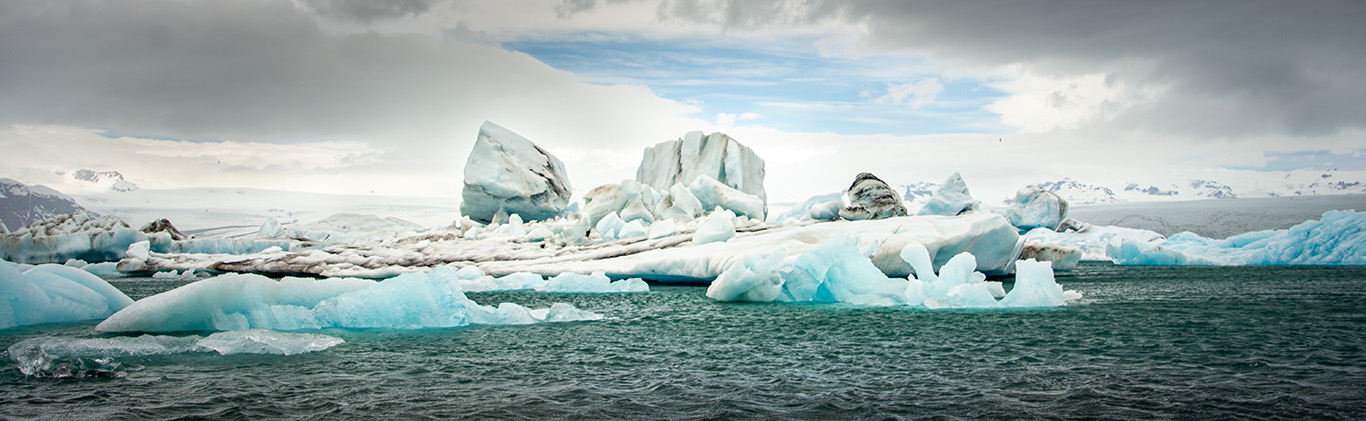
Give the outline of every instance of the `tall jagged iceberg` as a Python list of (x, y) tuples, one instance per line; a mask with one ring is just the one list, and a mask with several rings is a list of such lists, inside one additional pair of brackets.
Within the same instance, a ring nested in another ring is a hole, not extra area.
[(767, 197), (764, 185), (765, 170), (763, 160), (749, 148), (723, 133), (704, 134), (700, 131), (688, 132), (682, 139), (663, 142), (646, 149), (635, 179), (658, 190), (668, 190), (676, 184), (692, 185), (699, 176), (707, 176), (726, 186), (747, 194), (757, 196), (767, 207)]
[(919, 210), (918, 215), (931, 215), (954, 216), (974, 211), (980, 208), (981, 203), (972, 197), (965, 182), (957, 171), (945, 181), (926, 204)]
[(544, 220), (560, 215), (569, 203), (572, 191), (563, 163), (557, 158), (524, 137), (491, 122), (485, 122), (481, 127), (478, 137), (465, 165), (461, 213), (474, 220), (489, 224), (500, 213), (520, 215), (524, 220)]

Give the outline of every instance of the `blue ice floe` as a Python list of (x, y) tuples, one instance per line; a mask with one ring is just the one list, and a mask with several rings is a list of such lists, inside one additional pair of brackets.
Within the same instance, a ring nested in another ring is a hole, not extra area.
[(460, 287), (460, 278), (454, 270), (442, 267), (429, 272), (406, 273), (380, 282), (353, 278), (329, 278), (325, 279), (285, 278), (277, 281), (260, 275), (242, 274), (221, 275), (142, 299), (99, 324), (95, 329), (107, 332), (162, 332), (242, 330), (257, 328), (281, 330), (306, 330), (328, 328), (364, 328), (411, 329), (456, 327), (474, 324), (500, 325), (563, 321), (596, 320), (603, 317), (559, 302), (548, 308), (532, 309), (505, 302), (497, 307), (480, 305), (467, 298)]
[(280, 332), (264, 329), (247, 330), (215, 333), (207, 336), (175, 336), (145, 335), (133, 337), (87, 338), (57, 337), (37, 337), (18, 342), (8, 348), (9, 355), (23, 374), (36, 377), (101, 377), (118, 375), (125, 367), (118, 359), (189, 353), (216, 353), (220, 355), (247, 354), (292, 355), (321, 351), (343, 343), (341, 338), (321, 334)]
[(1188, 232), (1179, 233), (1165, 240), (1146, 242), (1127, 240), (1111, 244), (1106, 253), (1119, 264), (1136, 265), (1205, 265), (1228, 266), (1261, 265), (1366, 265), (1366, 213), (1349, 210), (1325, 212), (1320, 220), (1310, 220), (1287, 229), (1250, 232), (1220, 240), (1210, 239)]
[(102, 319), (132, 304), (133, 300), (99, 277), (77, 268), (54, 264), (43, 264), (21, 271), (20, 265), (0, 260), (0, 329), (26, 325)]
[(1015, 288), (1007, 293), (1000, 282), (988, 282), (985, 275), (976, 271), (977, 263), (973, 254), (964, 252), (954, 256), (935, 274), (928, 249), (923, 245), (914, 242), (902, 248), (901, 257), (914, 268), (916, 274), (907, 279), (889, 278), (869, 260), (870, 251), (862, 248), (855, 237), (834, 238), (798, 255), (785, 257), (785, 250), (746, 256), (732, 265), (708, 287), (707, 296), (720, 301), (843, 303), (878, 306), (912, 306), (932, 309), (955, 308), (1057, 307), (1080, 298), (1080, 293), (1064, 290), (1055, 281), (1050, 262), (1018, 261)]

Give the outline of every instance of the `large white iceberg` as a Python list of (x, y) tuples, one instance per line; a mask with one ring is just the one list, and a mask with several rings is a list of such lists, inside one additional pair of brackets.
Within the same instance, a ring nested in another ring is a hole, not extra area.
[(941, 185), (928, 202), (916, 213), (923, 216), (929, 215), (954, 216), (974, 211), (980, 208), (981, 204), (972, 197), (965, 182), (956, 171)]
[(1251, 232), (1219, 240), (1205, 238), (1189, 232), (1179, 233), (1165, 240), (1142, 242), (1130, 240), (1110, 244), (1107, 252), (1118, 264), (1143, 265), (1209, 265), (1230, 266), (1253, 265), (1366, 265), (1366, 213), (1349, 210), (1324, 212), (1320, 220), (1301, 223), (1288, 229)]
[(524, 324), (551, 321), (592, 320), (602, 317), (566, 304), (558, 304), (546, 309), (529, 309), (515, 304), (505, 303), (496, 308), (477, 304), (463, 294), (456, 271), (442, 267), (429, 272), (406, 273), (380, 282), (351, 278), (332, 278), (322, 279), (288, 278), (277, 280), (250, 274), (228, 274), (200, 281), (142, 299), (100, 323), (95, 329), (107, 332), (155, 332), (241, 330), (260, 328), (280, 330), (306, 330), (328, 328), (365, 328), (412, 329), (465, 326), (472, 324)]
[(68, 266), (52, 264), (39, 265), (21, 272), (19, 266), (0, 259), (0, 329), (26, 325), (102, 319), (132, 304), (133, 300), (104, 280), (83, 270)]
[(526, 220), (542, 220), (557, 216), (566, 208), (572, 191), (563, 163), (557, 158), (524, 137), (490, 122), (485, 122), (481, 127), (478, 137), (464, 167), (464, 186), (462, 192), (461, 214), (484, 223), (492, 222), (497, 214), (518, 214)]
[(57, 337), (48, 336), (26, 339), (8, 347), (9, 355), (23, 374), (36, 377), (98, 377), (116, 375), (122, 370), (122, 364), (117, 358), (140, 357), (186, 353), (216, 353), (222, 355), (255, 354), (293, 355), (324, 350), (345, 342), (340, 338), (326, 335), (306, 333), (288, 333), (262, 329), (220, 332), (206, 336), (171, 336), (145, 335), (133, 337), (87, 338)]
[(1066, 218), (1069, 203), (1056, 194), (1035, 185), (1030, 185), (1019, 190), (1006, 211), (1006, 217), (1014, 225), (1022, 230), (1026, 231), (1036, 228), (1046, 228), (1055, 231)]
[(767, 197), (764, 187), (764, 162), (749, 148), (722, 133), (706, 135), (699, 131), (688, 132), (682, 139), (663, 142), (646, 149), (635, 179), (658, 190), (666, 190), (677, 184), (691, 185), (700, 176), (711, 178), (735, 190), (758, 197), (766, 207)]

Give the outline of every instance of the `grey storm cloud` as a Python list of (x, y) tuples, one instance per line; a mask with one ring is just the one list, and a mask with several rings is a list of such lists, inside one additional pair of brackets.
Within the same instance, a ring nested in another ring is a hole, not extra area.
[(397, 18), (405, 16), (415, 16), (430, 11), (432, 7), (431, 0), (385, 0), (381, 1), (371, 0), (306, 0), (302, 3), (318, 14), (338, 19), (362, 23), (368, 23), (380, 20)]
[(702, 21), (739, 29), (755, 29), (778, 25), (797, 25), (832, 20), (867, 26), (869, 46), (877, 50), (913, 51), (959, 65), (995, 66), (1022, 63), (1038, 74), (1057, 76), (1103, 73), (1114, 83), (1161, 88), (1164, 93), (1124, 112), (1105, 124), (1122, 129), (1158, 129), (1191, 134), (1236, 136), (1266, 132), (1310, 136), (1366, 127), (1366, 79), (1366, 51), (1361, 46), (1366, 37), (1366, 2), (1352, 0), (1338, 1), (1030, 1), (772, 0), (715, 1), (705, 0), (666, 0), (659, 8), (660, 18)]

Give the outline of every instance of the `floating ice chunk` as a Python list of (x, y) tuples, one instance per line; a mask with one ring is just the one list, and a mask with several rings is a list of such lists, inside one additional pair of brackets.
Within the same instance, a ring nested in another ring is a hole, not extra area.
[(729, 210), (720, 210), (712, 213), (699, 225), (695, 232), (692, 240), (694, 244), (703, 244), (715, 242), (724, 242), (734, 237), (736, 233), (734, 220), (736, 215)]
[(774, 301), (782, 294), (783, 280), (778, 272), (786, 254), (786, 249), (778, 249), (766, 254), (759, 253), (748, 255), (728, 268), (709, 285), (705, 295), (719, 301), (736, 301), (769, 302)]
[(1030, 259), (1016, 262), (1016, 275), (1014, 287), (1000, 302), (1001, 307), (1050, 307), (1063, 306), (1069, 301), (1081, 299), (1081, 293), (1074, 291), (1064, 290), (1062, 286), (1057, 284), (1051, 266), (1051, 262), (1042, 262)]
[(1006, 214), (1007, 219), (1015, 226), (1025, 231), (1037, 228), (1046, 228), (1055, 231), (1066, 217), (1068, 209), (1068, 202), (1056, 194), (1048, 191), (1036, 185), (1031, 185), (1020, 189), (1007, 209)]
[(529, 220), (544, 220), (558, 215), (566, 208), (572, 191), (562, 162), (526, 138), (490, 122), (485, 122), (480, 129), (479, 135), (464, 167), (464, 186), (462, 193), (461, 213), (479, 222), (490, 223), (499, 211), (519, 214)]
[[(294, 330), (329, 328), (369, 328), (412, 329), (465, 326), (471, 323), (470, 313), (477, 310), (482, 314), (492, 311), (467, 299), (459, 285), (459, 275), (451, 269), (440, 267), (430, 272), (406, 273), (380, 282), (350, 278), (331, 278), (323, 279), (285, 278), (278, 281), (257, 275), (228, 274), (200, 281), (140, 300), (102, 322), (95, 329), (108, 332), (163, 332), (219, 330), (243, 330), (255, 328)], [(496, 318), (483, 317), (479, 321), (502, 325)]]
[(196, 336), (170, 336), (144, 335), (136, 337), (90, 338), (50, 337), (30, 338), (10, 346), (9, 354), (24, 375), (39, 377), (96, 377), (117, 376), (123, 366), (115, 358), (140, 357), (186, 353), (257, 354), (293, 355), (324, 350), (345, 342), (340, 338), (317, 334), (280, 332), (262, 329), (252, 330), (215, 333), (206, 337)]
[(275, 218), (268, 218), (258, 230), (256, 238), (266, 239), (269, 238), (282, 238), (285, 234), (285, 230)]
[(905, 304), (906, 281), (888, 278), (868, 259), (874, 250), (866, 249), (859, 244), (857, 237), (848, 236), (831, 239), (784, 262), (780, 272), (783, 280), (783, 293), (777, 301), (798, 302), (837, 302), (864, 305), (886, 306)]
[[(67, 215), (60, 215), (17, 229), (6, 235), (0, 235), (0, 259), (20, 263), (55, 263), (74, 258), (91, 262), (115, 261), (122, 257), (122, 253), (132, 243), (149, 240), (149, 235), (133, 228), (123, 221), (115, 218), (93, 215), (82, 211)], [(168, 235), (165, 240), (170, 240)]]
[(536, 288), (536, 291), (545, 292), (568, 293), (615, 293), (638, 292), (649, 292), (649, 287), (641, 278), (634, 278), (612, 281), (603, 272), (596, 272), (589, 275), (568, 272), (564, 272), (547, 280), (545, 284)]
[(593, 231), (605, 240), (614, 240), (619, 238), (619, 234), (626, 225), (626, 222), (619, 217), (614, 211), (606, 215), (597, 222)]
[(102, 319), (132, 304), (132, 300), (104, 280), (83, 270), (63, 265), (49, 264), (38, 265), (21, 272), (19, 266), (0, 259), (0, 329), (26, 325)]
[(917, 215), (932, 215), (953, 216), (977, 210), (981, 203), (973, 199), (965, 182), (956, 171), (945, 181), (926, 204), (918, 211)]
[(745, 193), (725, 185), (710, 177), (704, 176), (699, 176), (689, 184), (689, 189), (700, 202), (704, 209), (711, 209), (717, 207), (729, 210), (736, 214), (763, 220), (766, 213), (766, 203), (761, 197)]
[(1366, 265), (1366, 212), (1348, 211), (1326, 211), (1319, 221), (1307, 221), (1284, 230), (1271, 230), (1246, 233), (1221, 240), (1208, 239), (1189, 232), (1179, 233), (1166, 240), (1148, 243), (1126, 240), (1119, 244), (1112, 244), (1107, 253), (1120, 264), (1147, 265)]
[(631, 180), (624, 180), (620, 183), (600, 186), (592, 190), (584, 196), (585, 203), (584, 210), (592, 224), (596, 224), (609, 213), (614, 213), (624, 221), (642, 219), (646, 222), (653, 222), (655, 218), (651, 211), (657, 204), (657, 193), (647, 185)]

